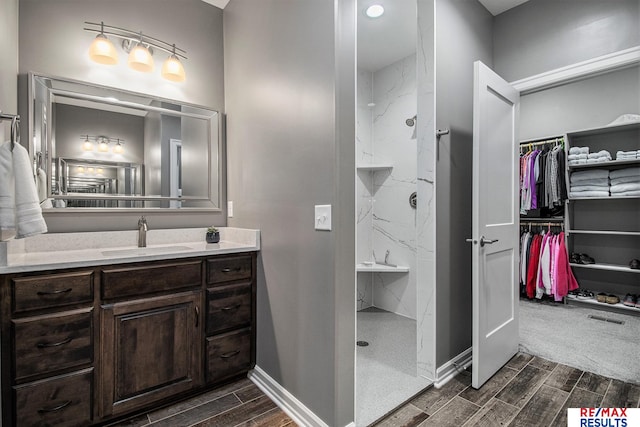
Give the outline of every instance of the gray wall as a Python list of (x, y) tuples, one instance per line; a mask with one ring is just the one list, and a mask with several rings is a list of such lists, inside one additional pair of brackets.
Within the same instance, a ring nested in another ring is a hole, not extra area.
[[(228, 194), (234, 205), (234, 216), (229, 225), (261, 229), (262, 247), (258, 264), (258, 324), (257, 365), (329, 425), (342, 426), (353, 420), (355, 240), (355, 149), (355, 19), (353, 1), (232, 0), (224, 11), (225, 45), (225, 88), (227, 120)], [(333, 232), (314, 231), (314, 208), (315, 204), (333, 204)], [(336, 22), (334, 2), (341, 8)], [(336, 33), (336, 23), (345, 27)]]
[(508, 81), (513, 81), (613, 52), (640, 45), (640, 2), (635, 0), (532, 0), (495, 17), (494, 28), (494, 57), (495, 71)]
[(437, 149), (436, 184), (436, 367), (440, 366), (471, 347), (471, 246), (464, 240), (471, 236), (472, 226), (471, 206), (472, 202), (473, 90), (473, 62), (479, 60), (492, 67), (492, 16), (475, 0), (436, 0), (436, 129), (450, 129), (450, 134), (440, 138)]
[[(19, 43), (19, 72), (23, 74), (32, 71), (55, 76), (91, 82), (201, 105), (222, 112), (224, 107), (223, 45), (222, 10), (199, 0), (46, 0), (20, 0)], [(176, 84), (163, 80), (159, 74), (165, 55), (161, 53), (154, 54), (156, 72), (150, 74), (138, 73), (126, 67), (126, 54), (119, 49), (120, 64), (112, 67), (96, 64), (88, 59), (87, 51), (94, 35), (83, 30), (84, 21), (102, 21), (108, 24), (141, 31), (155, 37), (176, 44), (186, 50), (188, 59), (184, 61), (187, 77), (184, 83)], [(58, 214), (46, 213), (45, 218), (50, 232), (61, 232), (130, 229), (135, 227), (139, 214)], [(146, 213), (150, 228), (195, 227), (210, 225), (226, 225), (226, 207), (224, 192), (221, 196), (223, 212), (217, 213)]]
[[(17, 74), (18, 64), (17, 60), (18, 50), (18, 0), (4, 0), (0, 2), (0, 110), (6, 113), (17, 114)], [(10, 139), (10, 127), (7, 122), (0, 122), (0, 142)]]
[(640, 68), (636, 66), (538, 92), (532, 93), (521, 97), (520, 128), (520, 140), (538, 139), (545, 137), (564, 134), (565, 132), (602, 126), (606, 125), (623, 114), (640, 114)]

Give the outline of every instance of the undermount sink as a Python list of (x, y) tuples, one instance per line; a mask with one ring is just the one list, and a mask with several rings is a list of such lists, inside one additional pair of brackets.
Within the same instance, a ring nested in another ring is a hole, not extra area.
[(102, 251), (102, 256), (138, 256), (160, 254), (175, 252), (179, 252), (183, 251), (192, 250), (192, 248), (185, 246), (160, 246), (158, 247), (145, 247), (125, 249)]

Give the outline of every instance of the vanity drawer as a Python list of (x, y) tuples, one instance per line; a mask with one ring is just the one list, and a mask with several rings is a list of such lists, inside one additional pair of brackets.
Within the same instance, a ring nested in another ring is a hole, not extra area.
[(92, 414), (92, 393), (93, 369), (87, 369), (71, 374), (52, 378), (20, 386), (14, 387), (16, 426), (83, 426), (91, 424)]
[(170, 291), (201, 286), (202, 280), (202, 262), (198, 260), (179, 262), (164, 262), (155, 264), (137, 265), (125, 267), (103, 269), (102, 274), (102, 299), (108, 299), (120, 298), (139, 295)]
[(210, 259), (207, 260), (207, 284), (214, 284), (246, 279), (251, 279), (252, 275), (252, 256), (229, 256)]
[(250, 284), (243, 284), (227, 286), (222, 288), (211, 289), (207, 290), (207, 306), (206, 333), (210, 334), (234, 328), (250, 325), (252, 316), (252, 297)]
[(93, 271), (79, 271), (66, 273), (25, 277), (16, 278), (12, 279), (13, 306), (13, 312), (17, 313), (46, 308), (52, 308), (86, 302), (91, 303), (93, 299)]
[(33, 375), (46, 373), (65, 368), (91, 363), (93, 358), (93, 343), (92, 339), (93, 315), (93, 308), (49, 315), (33, 318), (13, 320), (13, 343), (15, 355), (15, 377), (16, 381)]
[(247, 371), (252, 368), (251, 363), (251, 329), (247, 328), (240, 331), (214, 336), (207, 338), (206, 346), (207, 356), (207, 383), (215, 382)]

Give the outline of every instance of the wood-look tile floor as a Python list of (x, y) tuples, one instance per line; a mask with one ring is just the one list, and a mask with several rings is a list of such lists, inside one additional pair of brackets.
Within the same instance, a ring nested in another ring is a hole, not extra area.
[(241, 427), (255, 427), (259, 426), (272, 427), (297, 427), (297, 425), (260, 390), (249, 379), (243, 379), (220, 388), (170, 406), (111, 425), (121, 427), (127, 426), (174, 427)]
[(577, 407), (640, 407), (640, 386), (604, 377), (526, 354), (520, 353), (478, 390), (472, 389), (470, 372), (462, 372), (440, 389), (430, 388), (374, 425), (378, 427), (397, 427), (426, 426), (443, 427), (478, 426), (567, 427), (566, 409)]

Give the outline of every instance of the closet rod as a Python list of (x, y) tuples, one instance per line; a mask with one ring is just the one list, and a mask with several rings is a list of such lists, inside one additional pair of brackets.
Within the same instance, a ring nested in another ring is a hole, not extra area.
[(555, 138), (541, 141), (531, 142), (521, 142), (520, 145), (522, 147), (535, 146), (539, 146), (557, 143), (563, 143), (564, 141), (564, 137), (557, 137), (559, 138)]

